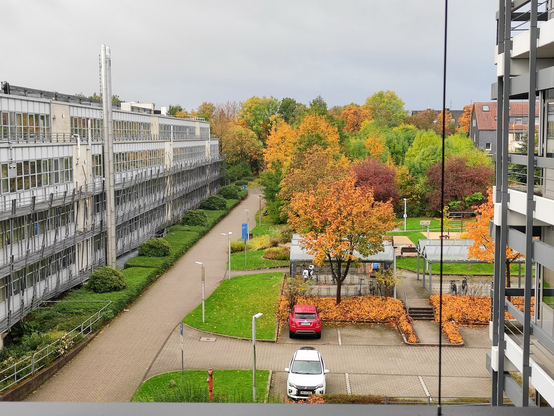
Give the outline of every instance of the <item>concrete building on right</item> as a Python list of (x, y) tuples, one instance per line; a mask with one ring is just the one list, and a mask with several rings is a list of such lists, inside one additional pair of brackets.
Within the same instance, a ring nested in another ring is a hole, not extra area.
[[(532, 406), (544, 403), (554, 407), (554, 199), (554, 1), (520, 0), (499, 0), (496, 53), (497, 81), (492, 88), (492, 98), (496, 100), (496, 140), (495, 144), (496, 178), (493, 192), (495, 208), (489, 231), (495, 242), (495, 272), (491, 293), (493, 304), (490, 329), (492, 345), (487, 361), (492, 377), (492, 404), (502, 406), (504, 394), (517, 406)], [(526, 100), (528, 104), (528, 137), (535, 137), (535, 147), (529, 139), (528, 152), (514, 152), (510, 147), (510, 100)], [(522, 281), (507, 281), (506, 247), (525, 255), (525, 272)], [(533, 110), (538, 104), (538, 118)]]

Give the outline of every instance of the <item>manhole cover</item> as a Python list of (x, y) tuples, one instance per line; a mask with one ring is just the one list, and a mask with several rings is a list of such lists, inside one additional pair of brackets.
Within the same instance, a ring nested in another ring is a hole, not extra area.
[(201, 336), (200, 341), (209, 342), (215, 342), (216, 340), (216, 338), (214, 337), (202, 337)]

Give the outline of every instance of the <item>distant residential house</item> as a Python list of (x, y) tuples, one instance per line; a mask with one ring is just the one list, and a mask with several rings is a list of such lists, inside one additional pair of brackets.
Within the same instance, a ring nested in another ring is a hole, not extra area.
[[(472, 107), (469, 135), (475, 146), (486, 150), (491, 154), (496, 153), (496, 126), (497, 102), (475, 102)], [(510, 103), (509, 116), (509, 138), (508, 147), (510, 153), (514, 153), (521, 147), (523, 138), (528, 126), (528, 101), (513, 101)], [(535, 109), (538, 123), (538, 102)], [(538, 124), (536, 126), (538, 130)]]

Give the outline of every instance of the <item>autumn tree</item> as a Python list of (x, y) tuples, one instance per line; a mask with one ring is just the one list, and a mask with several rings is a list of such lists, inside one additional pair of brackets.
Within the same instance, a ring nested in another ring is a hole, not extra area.
[(407, 114), (407, 110), (404, 110), (404, 102), (392, 91), (386, 90), (388, 91), (380, 91), (367, 98), (365, 105), (370, 114), (372, 119), (380, 126), (387, 126), (391, 128), (398, 126), (403, 122)]
[(257, 163), (261, 160), (263, 153), (263, 145), (257, 138), (254, 132), (240, 125), (234, 125), (228, 129), (224, 137), (221, 138), (222, 142), (222, 151), (226, 156), (228, 163), (232, 165), (247, 161), (254, 170), (257, 168)]
[(340, 117), (341, 119), (345, 120), (344, 130), (351, 133), (355, 132), (360, 130), (364, 121), (369, 121), (371, 118), (369, 111), (366, 108), (354, 105), (349, 105), (341, 112)]
[(297, 130), (293, 128), (283, 120), (277, 120), (276, 124), (273, 126), (266, 143), (266, 147), (264, 151), (264, 159), (267, 169), (275, 171), (277, 169), (286, 169), (296, 151), (296, 146), (298, 134)]
[(228, 101), (225, 103), (219, 103), (215, 105), (214, 111), (210, 119), (211, 129), (213, 134), (218, 138), (223, 136), (226, 130), (228, 130), (231, 126), (236, 120), (240, 107), (237, 102), (232, 102)]
[[(491, 186), (494, 176), (494, 170), (492, 166), (487, 165), (473, 166), (468, 166), (467, 159), (457, 156), (450, 156), (446, 161), (444, 176), (444, 204), (447, 205), (452, 202), (459, 202), (458, 209), (465, 210), (469, 208), (465, 205), (466, 198), (478, 192), (485, 194), (487, 188)], [(429, 209), (438, 212), (441, 210), (442, 167), (442, 162), (438, 162), (430, 166), (427, 172), (427, 183), (432, 191), (427, 195), (429, 202)]]
[(437, 112), (430, 109), (428, 109), (423, 111), (419, 111), (411, 115), (406, 118), (405, 123), (413, 126), (420, 130), (434, 130), (435, 121), (437, 116)]
[(353, 262), (357, 261), (354, 251), (366, 256), (374, 254), (383, 249), (383, 239), (385, 235), (392, 227), (392, 222), (395, 216), (391, 204), (374, 201), (373, 194), (365, 188), (355, 186), (356, 178), (353, 173), (340, 180), (324, 183), (313, 189), (296, 193), (293, 197), (290, 204), (289, 223), (293, 229), (300, 233), (303, 246), (309, 254), (314, 255), (314, 263), (322, 266), (325, 261), (329, 262), (332, 275), (337, 284), (336, 304), (341, 302), (341, 288)]
[(339, 133), (337, 128), (329, 123), (326, 117), (314, 114), (310, 114), (304, 118), (297, 130), (298, 134), (297, 140), (295, 146), (295, 153), (300, 154), (315, 145), (327, 150), (332, 154), (337, 154), (339, 151)]
[[(487, 189), (487, 200), (482, 205), (478, 206), (475, 210), (477, 214), (476, 221), (467, 225), (467, 229), (468, 237), (474, 240), (474, 244), (468, 248), (468, 256), (474, 258), (492, 263), (494, 262), (495, 245), (494, 238), (489, 235), (489, 223), (493, 220), (494, 214), (494, 209), (492, 192), (492, 188)], [(506, 250), (506, 287), (511, 287), (511, 271), (510, 273), (511, 264), (524, 257), (522, 254), (515, 251), (507, 245)]]
[(469, 136), (469, 132), (471, 120), (472, 105), (466, 105), (464, 107), (462, 115), (458, 118), (457, 126), (456, 128), (456, 132), (466, 133), (464, 134)]
[(286, 218), (288, 214), (289, 202), (296, 193), (316, 188), (325, 182), (333, 182), (343, 178), (350, 172), (350, 162), (343, 156), (336, 159), (328, 152), (316, 145), (302, 154), (296, 155), (289, 167), (280, 184), (281, 189), (277, 196), (282, 200), (281, 213), (281, 217)]
[(381, 202), (391, 201), (394, 207), (398, 203), (399, 197), (396, 181), (396, 172), (394, 168), (383, 163), (377, 158), (369, 156), (367, 159), (354, 165), (352, 169), (356, 174), (357, 180), (355, 185), (366, 188), (373, 191), (374, 200)]
[(438, 114), (434, 124), (434, 130), (438, 135), (442, 135), (443, 129), (443, 116), (444, 118), (444, 123), (445, 135), (451, 135), (455, 130), (455, 120), (453, 120), (451, 112), (447, 108), (445, 113), (442, 111)]
[(211, 121), (212, 118), (216, 109), (216, 107), (213, 103), (209, 102), (203, 102), (194, 112), (195, 116), (203, 118), (207, 121)]

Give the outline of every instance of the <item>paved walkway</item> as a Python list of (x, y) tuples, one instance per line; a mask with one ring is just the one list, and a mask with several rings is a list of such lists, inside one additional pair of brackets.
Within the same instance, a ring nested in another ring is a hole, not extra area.
[[(251, 214), (257, 211), (259, 202), (254, 192), (190, 250), (131, 306), (108, 326), (71, 362), (27, 399), (33, 401), (128, 402), (144, 379), (160, 373), (182, 369), (178, 322), (200, 303), (200, 267), (195, 261), (206, 262), (206, 296), (214, 290), (225, 275), (228, 239), (219, 233), (232, 231), (234, 235), (240, 235), (240, 224), (246, 220), (244, 209), (248, 209)], [(295, 350), (304, 345), (317, 346), (331, 371), (328, 376), (328, 393), (377, 394), (391, 396), (436, 396), (438, 389), (438, 348), (434, 346), (411, 346), (403, 344), (397, 332), (385, 324), (360, 326), (325, 326), (321, 340), (281, 338), (278, 343), (260, 342), (257, 346), (257, 368), (274, 371), (272, 395), (285, 394), (286, 374), (283, 370)], [(443, 350), (443, 370), (442, 397), (481, 397), (489, 395), (491, 382), (485, 367), (485, 353), (490, 350), (486, 329), (463, 328), (465, 347), (448, 347)], [(184, 360), (186, 369), (250, 369), (252, 364), (251, 341), (208, 335), (188, 327), (184, 334)], [(423, 302), (428, 293), (416, 279), (415, 273), (404, 272), (397, 289), (398, 299), (408, 298), (409, 302)], [(432, 323), (423, 328), (415, 328), (424, 343), (438, 343), (439, 327)], [(250, 215), (250, 226), (254, 225), (253, 215)]]

